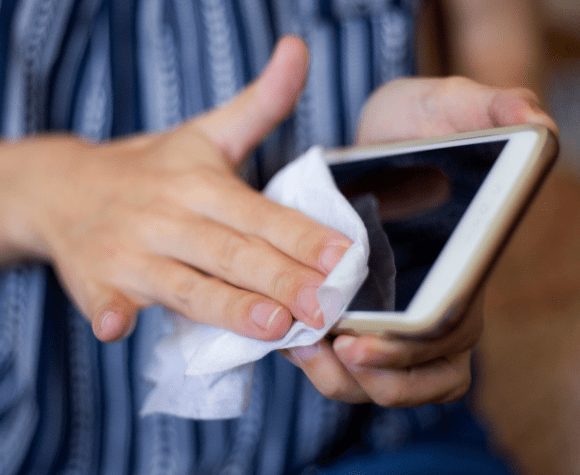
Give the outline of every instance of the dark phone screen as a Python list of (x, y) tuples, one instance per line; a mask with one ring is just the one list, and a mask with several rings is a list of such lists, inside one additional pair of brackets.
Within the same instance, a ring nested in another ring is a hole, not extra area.
[(395, 272), (384, 269), (384, 262), (376, 262), (378, 257), (384, 260), (385, 250), (376, 248), (386, 242), (371, 239), (370, 273), (363, 287), (351, 305), (350, 310), (380, 311), (393, 309), (393, 298), (388, 305), (385, 299), (373, 298), (373, 292), (390, 292), (380, 285), (390, 285), (384, 280), (385, 271), (396, 275), (391, 280), (395, 310), (404, 312), (482, 184), (507, 142), (503, 140), (488, 143), (453, 146), (441, 149), (416, 152), (332, 165), (331, 170), (339, 188), (351, 201), (370, 194), (376, 200), (374, 209), (390, 243), (394, 260)]

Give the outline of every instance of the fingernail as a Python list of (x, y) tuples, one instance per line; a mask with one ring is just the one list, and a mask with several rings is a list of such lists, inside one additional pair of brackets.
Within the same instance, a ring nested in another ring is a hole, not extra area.
[(316, 343), (308, 346), (297, 347), (290, 349), (290, 354), (291, 352), (292, 357), (299, 361), (299, 362), (306, 363), (319, 353), (321, 349), (320, 343)]
[(324, 325), (323, 314), (318, 302), (317, 295), (317, 287), (305, 287), (300, 291), (298, 299), (300, 308), (307, 317), (309, 324), (317, 329)]
[(333, 345), (334, 350), (338, 353), (340, 358), (346, 366), (350, 369), (355, 369), (361, 364), (363, 359), (363, 355), (360, 351), (350, 352), (349, 354), (345, 354), (351, 346), (355, 343), (356, 337), (348, 335), (344, 335), (337, 338)]
[(352, 336), (348, 335), (344, 335), (339, 337), (338, 337), (333, 346), (335, 350), (340, 352), (344, 351), (348, 348), (355, 342), (356, 338)]
[(101, 318), (99, 326), (99, 335), (101, 339), (108, 340), (116, 339), (122, 336), (124, 328), (124, 324), (122, 316), (115, 312), (108, 311), (103, 314)]
[(275, 320), (282, 310), (282, 306), (277, 306), (270, 303), (257, 303), (253, 308), (251, 312), (251, 317), (254, 322), (260, 327), (266, 330), (270, 328)]
[(349, 246), (343, 245), (332, 245), (325, 248), (322, 252), (320, 256), (320, 265), (326, 272), (330, 273), (338, 263), (344, 255)]

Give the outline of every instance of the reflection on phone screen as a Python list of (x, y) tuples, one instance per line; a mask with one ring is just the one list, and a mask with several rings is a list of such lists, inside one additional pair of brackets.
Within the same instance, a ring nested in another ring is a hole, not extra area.
[[(350, 199), (371, 194), (377, 200), (377, 211), (382, 226), (388, 237), (393, 251), (396, 273), (394, 285), (395, 297), (395, 310), (404, 312), (472, 201), (507, 142), (502, 141), (456, 146), (444, 148), (335, 164), (330, 168), (341, 191)], [(384, 308), (370, 308), (360, 299), (355, 298), (350, 310), (393, 310)], [(373, 249), (371, 239), (371, 257), (385, 255), (380, 249)], [(369, 291), (364, 287), (371, 282), (366, 282), (361, 291)], [(369, 275), (368, 281), (377, 277)]]

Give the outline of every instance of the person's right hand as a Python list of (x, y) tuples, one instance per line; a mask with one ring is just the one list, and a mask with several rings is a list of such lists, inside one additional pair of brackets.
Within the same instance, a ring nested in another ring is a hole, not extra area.
[(107, 342), (130, 334), (139, 308), (159, 303), (198, 322), (226, 328), (243, 335), (263, 339), (280, 339), (291, 326), (293, 317), (315, 327), (322, 327), (322, 314), (316, 301), (316, 290), (347, 249), (351, 242), (338, 232), (319, 225), (302, 214), (269, 201), (241, 181), (235, 174), (235, 166), (291, 111), (303, 87), (307, 72), (307, 50), (298, 38), (284, 38), (261, 76), (231, 102), (166, 133), (137, 137), (103, 145), (92, 145), (64, 137), (33, 139), (3, 147), (8, 154), (19, 155), (21, 174), (12, 177), (11, 187), (19, 193), (10, 207), (19, 218), (11, 221), (16, 242), (28, 247), (27, 254), (43, 257), (54, 265), (64, 286), (84, 314), (91, 320), (95, 335)]

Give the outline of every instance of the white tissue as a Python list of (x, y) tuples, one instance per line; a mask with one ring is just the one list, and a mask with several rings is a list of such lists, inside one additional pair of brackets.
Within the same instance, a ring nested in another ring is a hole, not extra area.
[(155, 349), (155, 360), (145, 376), (155, 384), (142, 409), (142, 414), (161, 413), (196, 419), (217, 419), (238, 417), (243, 413), (249, 402), (254, 362), (275, 350), (313, 344), (322, 338), (338, 320), (368, 275), (369, 243), (364, 223), (337, 188), (322, 155), (321, 147), (313, 147), (308, 152), (279, 171), (267, 185), (264, 194), (272, 200), (301, 211), (315, 220), (341, 232), (354, 242), (318, 290), (317, 295), (325, 320), (324, 328), (316, 330), (296, 321), (281, 340), (265, 342), (241, 336), (222, 329), (192, 322), (180, 316), (168, 315), (173, 321), (173, 334), (162, 339)]

